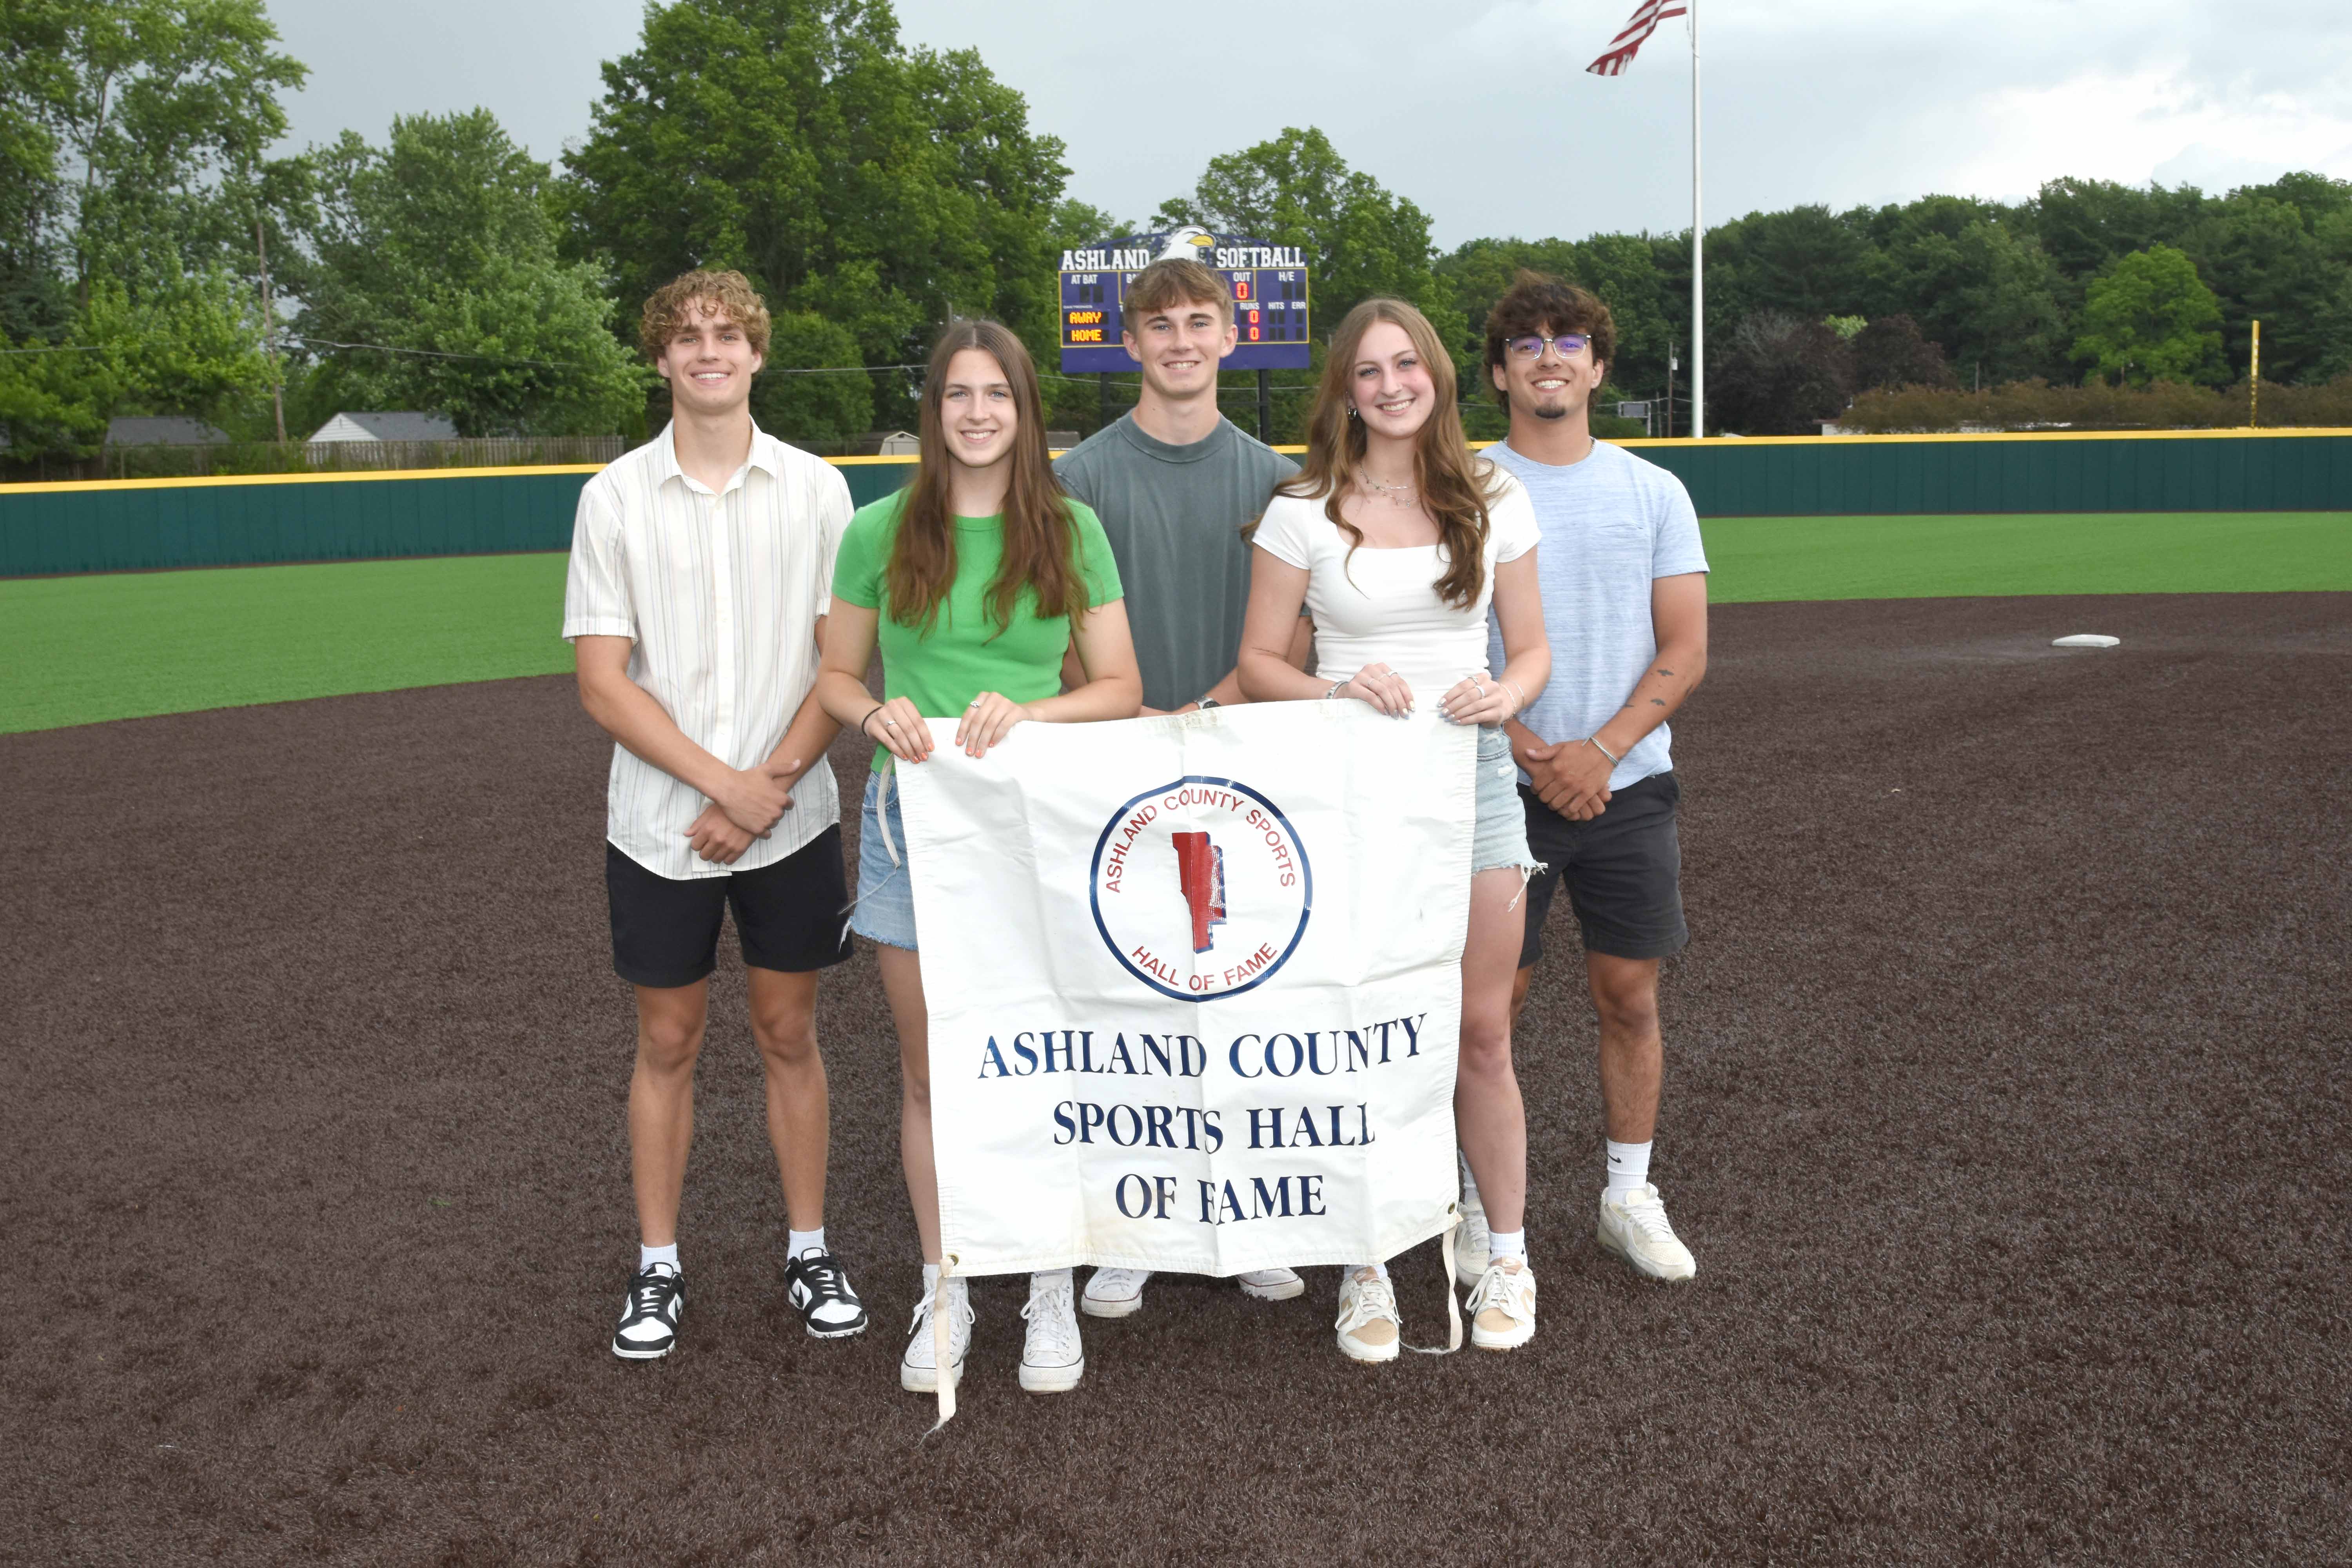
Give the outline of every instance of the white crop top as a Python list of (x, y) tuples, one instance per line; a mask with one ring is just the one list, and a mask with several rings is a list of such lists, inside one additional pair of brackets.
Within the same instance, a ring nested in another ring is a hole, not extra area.
[(1349, 552), (1349, 539), (1327, 516), (1323, 499), (1274, 496), (1258, 525), (1253, 542), (1286, 563), (1310, 572), (1306, 605), (1314, 621), (1320, 678), (1334, 682), (1352, 676), (1368, 664), (1385, 663), (1405, 679), (1418, 705), (1432, 704), (1467, 674), (1487, 672), (1488, 618), (1496, 566), (1535, 550), (1540, 532), (1528, 493), (1516, 478), (1504, 474), (1502, 486), (1488, 502), (1489, 524), (1485, 551), (1486, 571), (1476, 600), (1465, 607), (1443, 602), (1435, 587), (1448, 563), (1440, 544), (1383, 549), (1366, 545)]

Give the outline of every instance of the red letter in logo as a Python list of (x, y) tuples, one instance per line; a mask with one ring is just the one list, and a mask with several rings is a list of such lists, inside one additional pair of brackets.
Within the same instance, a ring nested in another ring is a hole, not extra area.
[(1193, 952), (1200, 952), (1211, 950), (1211, 928), (1226, 921), (1225, 895), (1222, 849), (1213, 845), (1206, 831), (1177, 831), (1171, 835), (1177, 856), (1181, 889), (1191, 912)]

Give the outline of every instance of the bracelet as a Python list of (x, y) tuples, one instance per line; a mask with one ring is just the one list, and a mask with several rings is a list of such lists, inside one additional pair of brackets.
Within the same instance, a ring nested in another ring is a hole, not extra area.
[(871, 718), (886, 707), (887, 703), (878, 702), (861, 719), (859, 726), (860, 731), (866, 738), (872, 739), (866, 727)]
[(1326, 692), (1323, 700), (1329, 700), (1347, 686), (1352, 678), (1346, 678), (1333, 684)]
[(1498, 677), (1497, 685), (1510, 688), (1516, 700), (1516, 705), (1513, 710), (1513, 713), (1523, 711), (1526, 706), (1526, 700), (1523, 692), (1517, 684)]
[(1588, 737), (1585, 743), (1598, 751), (1614, 765), (1622, 763), (1622, 756), (1612, 752), (1598, 742), (1597, 737)]

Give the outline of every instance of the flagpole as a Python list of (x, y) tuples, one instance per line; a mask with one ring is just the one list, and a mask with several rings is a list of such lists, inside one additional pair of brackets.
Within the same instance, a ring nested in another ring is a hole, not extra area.
[(1691, 87), (1693, 207), (1691, 348), (1693, 363), (1690, 376), (1692, 408), (1690, 433), (1695, 439), (1705, 436), (1704, 406), (1703, 223), (1701, 213), (1700, 108), (1700, 69), (1696, 16), (1699, 0), (1689, 0), (1692, 81)]

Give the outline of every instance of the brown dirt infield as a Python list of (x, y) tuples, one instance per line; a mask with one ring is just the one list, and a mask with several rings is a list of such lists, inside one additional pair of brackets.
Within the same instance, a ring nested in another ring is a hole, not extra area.
[[(1747, 605), (1717, 609), (1713, 673), (1677, 728), (1693, 943), (1665, 984), (1670, 1073), (1656, 1173), (1702, 1270), (1683, 1289), (1640, 1282), (1594, 1248), (1599, 1111), (1566, 900), (1519, 1048), (1537, 1154), (1530, 1224), (1545, 1315), (1528, 1350), (1355, 1367), (1329, 1344), (1331, 1270), (1276, 1307), (1196, 1280), (1160, 1281), (1139, 1319), (1089, 1327), (1084, 1389), (1049, 1400), (1016, 1389), (1018, 1287), (986, 1283), (961, 1416), (940, 1436), (892, 1372), (915, 1283), (915, 1247), (895, 1161), (895, 1051), (868, 954), (835, 973), (821, 1005), (835, 1098), (831, 1232), (877, 1319), (860, 1341), (810, 1341), (778, 1299), (782, 1217), (734, 963), (719, 980), (683, 1233), (696, 1296), (685, 1348), (666, 1364), (621, 1365), (604, 1348), (634, 1247), (621, 1110), (632, 1031), (625, 988), (608, 972), (599, 847), (605, 748), (560, 678), (346, 698), (1, 738), (0, 1076), (12, 1310), (0, 1357), (0, 1557), (37, 1563), (1176, 1561), (2319, 1560), (2346, 1551), (2348, 1356), (2346, 790), (2352, 768), (2352, 595)], [(1409, 1331), (1443, 1328), (1433, 1247), (1398, 1266)], [(2124, 637), (2110, 653), (2055, 652), (2051, 637), (2086, 629)]]

